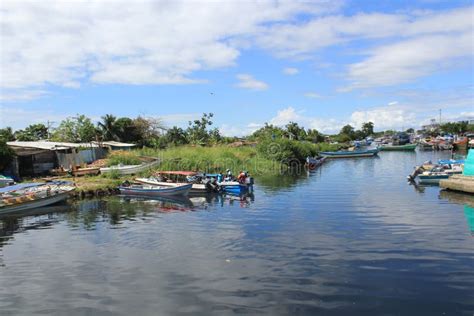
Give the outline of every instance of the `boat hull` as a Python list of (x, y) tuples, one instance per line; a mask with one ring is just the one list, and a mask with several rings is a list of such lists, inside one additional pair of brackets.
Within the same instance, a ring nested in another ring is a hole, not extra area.
[(377, 155), (378, 154), (378, 150), (369, 150), (365, 151), (351, 151), (331, 152), (321, 152), (320, 155), (327, 158), (348, 158), (369, 157), (373, 157)]
[(164, 188), (141, 188), (133, 187), (119, 186), (119, 190), (122, 195), (141, 196), (147, 196), (151, 197), (158, 196), (187, 196), (192, 187), (192, 184), (184, 184), (186, 185), (175, 186), (171, 186)]
[[(135, 178), (135, 181), (146, 184), (160, 186), (164, 186), (177, 187), (177, 186), (185, 184), (186, 183), (172, 183), (155, 181), (155, 180), (147, 178)], [(211, 188), (209, 187), (205, 184), (193, 183), (192, 186), (191, 190), (188, 192), (191, 194), (195, 194), (212, 192)]]
[(120, 175), (131, 175), (139, 173), (143, 171), (145, 171), (159, 164), (160, 160), (155, 160), (155, 161), (148, 163), (138, 165), (120, 166), (116, 166), (100, 168), (100, 172), (103, 174), (107, 174), (108, 173), (117, 171)]
[(378, 148), (382, 151), (415, 151), (415, 150), (417, 146), (416, 144), (412, 144), (408, 145), (390, 146), (382, 146)]
[(48, 197), (43, 198), (41, 199), (28, 201), (20, 204), (4, 206), (0, 208), (0, 214), (5, 214), (16, 213), (21, 211), (33, 209), (42, 207), (58, 203), (65, 200), (69, 197), (71, 191), (64, 192)]

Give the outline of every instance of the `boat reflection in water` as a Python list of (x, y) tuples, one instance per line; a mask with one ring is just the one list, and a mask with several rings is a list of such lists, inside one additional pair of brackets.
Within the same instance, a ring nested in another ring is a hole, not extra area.
[(474, 195), (467, 194), (450, 191), (442, 190), (440, 193), (440, 198), (448, 200), (451, 202), (459, 204), (464, 204), (464, 213), (472, 236), (474, 236)]
[(200, 209), (207, 209), (209, 205), (219, 205), (222, 207), (226, 205), (233, 205), (237, 203), (242, 207), (246, 207), (254, 201), (254, 195), (249, 193), (241, 195), (223, 194), (207, 194), (200, 196), (180, 196), (158, 197), (138, 197), (120, 196), (122, 202), (132, 204), (134, 203), (145, 207), (149, 211), (153, 210), (162, 212), (183, 211), (194, 211)]

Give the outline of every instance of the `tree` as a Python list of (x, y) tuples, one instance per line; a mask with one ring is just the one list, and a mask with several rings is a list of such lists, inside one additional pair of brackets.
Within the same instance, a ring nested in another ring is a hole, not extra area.
[(176, 126), (175, 126), (170, 129), (169, 128), (165, 136), (167, 142), (176, 146), (177, 145), (183, 145), (188, 143), (188, 136), (185, 130)]
[(342, 138), (342, 136), (347, 136), (343, 138), (345, 139), (354, 140), (355, 138), (355, 133), (354, 128), (350, 125), (348, 124), (344, 126), (343, 127), (340, 132), (339, 134)]
[(365, 137), (375, 134), (374, 133), (374, 123), (372, 122), (367, 122), (362, 124), (362, 128), (361, 130), (364, 138)]
[(315, 129), (308, 129), (306, 139), (314, 143), (324, 142), (324, 136)]
[(306, 138), (307, 134), (304, 128), (299, 126), (298, 123), (294, 122), (290, 122), (284, 127), (286, 128), (286, 132), (289, 134), (290, 138), (297, 140), (301, 140)]
[(8, 127), (0, 129), (0, 141), (6, 142), (10, 141), (14, 141), (15, 139), (14, 135), (12, 131), (11, 127)]
[(33, 124), (28, 126), (25, 130), (19, 130), (14, 133), (16, 140), (21, 141), (35, 141), (45, 139), (49, 138), (48, 137), (48, 128), (43, 124)]
[(106, 114), (106, 115), (101, 117), (102, 121), (98, 123), (98, 126), (101, 132), (101, 134), (104, 140), (118, 140), (115, 123), (116, 123), (116, 118), (115, 116), (110, 114)]
[(189, 121), (189, 126), (187, 130), (188, 138), (190, 143), (195, 144), (200, 144), (202, 145), (208, 143), (210, 136), (207, 130), (207, 127), (212, 125), (213, 123), (211, 120), (213, 116), (213, 113), (203, 113), (203, 114), (200, 120)]
[(2, 139), (1, 141), (0, 139), (0, 171), (4, 169), (8, 166), (8, 165), (13, 159), (14, 155), (14, 151), (7, 145), (6, 141)]
[(52, 139), (57, 141), (72, 142), (89, 142), (94, 140), (96, 136), (97, 131), (92, 123), (90, 119), (83, 115), (79, 115), (75, 117), (68, 118), (62, 121), (59, 126), (54, 132)]
[(271, 124), (265, 123), (264, 126), (253, 133), (250, 138), (253, 139), (265, 140), (266, 139), (280, 139), (285, 133), (285, 132), (282, 128), (275, 126)]
[(405, 133), (412, 134), (415, 132), (413, 128), (409, 128), (405, 131), (407, 132)]

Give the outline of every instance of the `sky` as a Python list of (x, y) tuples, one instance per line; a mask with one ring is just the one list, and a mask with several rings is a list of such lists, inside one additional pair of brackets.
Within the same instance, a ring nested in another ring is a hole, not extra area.
[(64, 118), (84, 114), (97, 121), (105, 114), (132, 117), (142, 116), (160, 118), (166, 126), (187, 126), (187, 122), (209, 112), (214, 113), (214, 124), (225, 136), (241, 136), (250, 134), (265, 123), (283, 126), (291, 121), (327, 133), (337, 133), (345, 123), (360, 129), (363, 122), (372, 121), (376, 130), (417, 128), (433, 119), (445, 121), (474, 118), (474, 7), (471, 1), (402, 1), (326, 0), (316, 1), (112, 1), (13, 1), (5, 0), (0, 3), (0, 127), (22, 128), (34, 123), (50, 123), (54, 128)]

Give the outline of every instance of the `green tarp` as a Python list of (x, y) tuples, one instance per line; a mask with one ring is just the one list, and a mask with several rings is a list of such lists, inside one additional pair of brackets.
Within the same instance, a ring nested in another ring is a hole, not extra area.
[(472, 149), (470, 149), (468, 153), (468, 155), (465, 161), (463, 175), (470, 176), (474, 176), (474, 150)]

